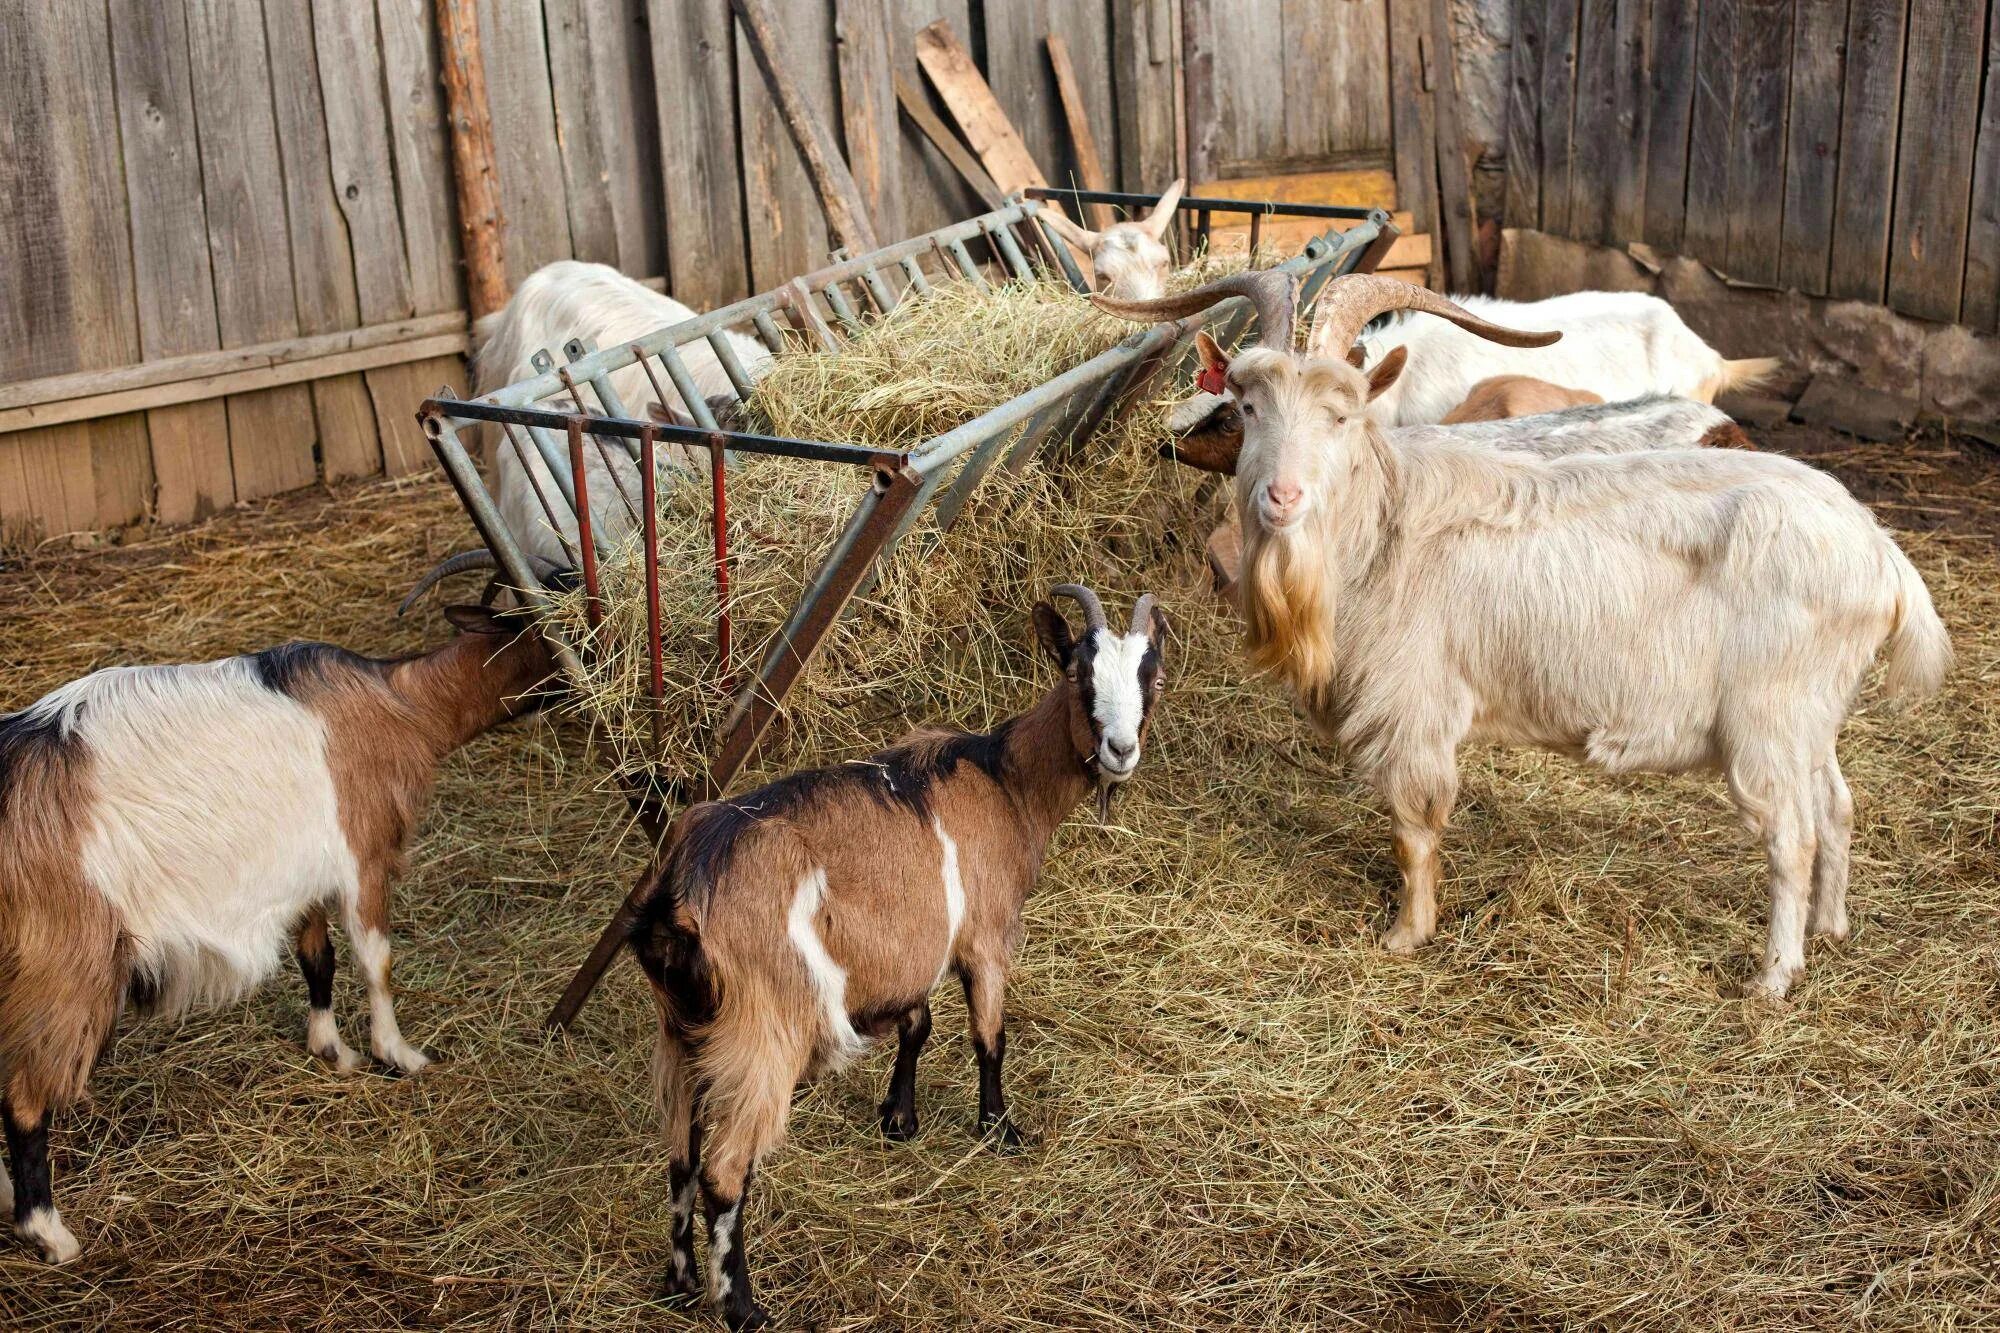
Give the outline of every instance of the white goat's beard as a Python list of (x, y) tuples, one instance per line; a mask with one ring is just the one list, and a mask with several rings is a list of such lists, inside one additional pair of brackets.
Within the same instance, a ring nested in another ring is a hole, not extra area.
[(1318, 526), (1309, 522), (1283, 533), (1270, 533), (1251, 514), (1243, 524), (1244, 542), (1238, 591), (1246, 628), (1246, 647), (1252, 666), (1282, 676), (1303, 693), (1310, 693), (1330, 682), (1334, 663), (1333, 637), (1336, 590), (1327, 568), (1324, 534), (1310, 530)]

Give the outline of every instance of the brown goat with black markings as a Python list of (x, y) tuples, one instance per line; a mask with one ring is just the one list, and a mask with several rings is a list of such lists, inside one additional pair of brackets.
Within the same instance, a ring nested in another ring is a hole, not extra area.
[(1149, 595), (1139, 599), (1126, 633), (1111, 628), (1095, 595), (1073, 584), (1053, 591), (1077, 599), (1087, 616), (1081, 639), (1047, 601), (1033, 608), (1037, 637), (1065, 674), (1035, 707), (986, 734), (925, 730), (865, 761), (799, 773), (731, 800), (695, 805), (678, 821), (629, 939), (661, 1010), (655, 1073), (668, 1142), (674, 1218), (671, 1287), (684, 1295), (701, 1291), (693, 1256), (693, 1203), (698, 1176), (709, 1230), (709, 1286), (732, 1329), (768, 1322), (753, 1300), (743, 1245), (742, 1214), (754, 1166), (782, 1140), (793, 1091), (802, 1078), (845, 1062), (871, 1037), (898, 1029), (900, 1048), (880, 1119), (885, 1134), (902, 1140), (916, 1133), (915, 1070), (932, 1022), (927, 996), (950, 970), (964, 985), (979, 1069), (978, 1131), (1018, 1144), (1001, 1089), (1004, 987), (1021, 930), (1020, 914), (1057, 825), (1095, 788), (1103, 818), (1115, 786), (1131, 776), (1164, 679), (1160, 666), (1166, 622)]

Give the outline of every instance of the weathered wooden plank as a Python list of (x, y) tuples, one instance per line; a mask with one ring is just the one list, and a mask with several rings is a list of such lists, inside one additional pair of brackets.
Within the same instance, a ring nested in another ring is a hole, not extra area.
[[(1088, 102), (1084, 95), (1065, 39), (1058, 33), (1050, 33), (1046, 42), (1049, 64), (1057, 85), (1070, 147), (1076, 164), (1077, 176), (1086, 190), (1109, 191), (1110, 185), (1099, 149), (1096, 133), (1091, 124)], [(1109, 205), (1097, 204), (1085, 207), (1091, 226), (1102, 229), (1116, 221)]]
[(970, 146), (1002, 190), (1009, 192), (1029, 186), (1046, 186), (1046, 177), (1009, 121), (992, 90), (957, 36), (945, 25), (932, 24), (917, 35), (917, 59), (947, 105)]
[(1475, 222), (1469, 166), (1457, 92), (1457, 67), (1449, 14), (1449, 0), (1433, 0), (1431, 8), (1433, 111), (1438, 149), (1438, 211), (1441, 219), (1433, 234), (1441, 236), (1451, 291), (1477, 292), (1479, 276), (1474, 246)]
[[(225, 347), (295, 336), (299, 330), (285, 217), (284, 185), (273, 110), (271, 72), (260, 12), (214, 0), (188, 0), (188, 31), (196, 115), (202, 128), (200, 142), (218, 326)], [(253, 499), (310, 484), (317, 478), (313, 449), (316, 433), (309, 392), (301, 385), (243, 395), (227, 402), (237, 499)]]
[(381, 44), (383, 84), (411, 292), (417, 314), (431, 314), (464, 308), (466, 299), (454, 219), (454, 187), (449, 165), (448, 134), (430, 0), (376, 0), (375, 8)]
[(31, 547), (42, 534), (41, 523), (34, 511), (28, 486), (23, 449), (15, 439), (0, 439), (0, 552)]
[(103, 530), (120, 527), (142, 520), (153, 506), (155, 481), (146, 416), (135, 414), (91, 423), (89, 433), (94, 498), (92, 527)]
[(502, 238), (509, 279), (516, 284), (544, 264), (573, 255), (568, 211), (562, 187), (563, 165), (559, 149), (541, 0), (480, 0), (480, 46), (484, 58), (503, 213), (507, 221)]
[(1569, 224), (1565, 234), (1577, 239), (1600, 244), (1610, 242), (1614, 162), (1620, 149), (1617, 128), (1617, 12), (1614, 4), (1583, 4), (1577, 44), (1575, 94), (1571, 143)]
[[(372, 324), (411, 316), (415, 302), (395, 182), (387, 109), (378, 92), (384, 77), (373, 9), (341, 0), (312, 0), (309, 21), (302, 15), (292, 36), (310, 36), (310, 44), (288, 64), (273, 40), (273, 71), (284, 71), (280, 100), (309, 100), (296, 125), (287, 177), (288, 192), (316, 217), (319, 213), (318, 190), (329, 187), (349, 239), (337, 246), (305, 237), (309, 249), (299, 250), (302, 331), (317, 333), (365, 321)], [(328, 274), (317, 281), (340, 283), (325, 295), (334, 305), (326, 307), (311, 293), (309, 271), (346, 268), (344, 280)], [(312, 143), (310, 111), (323, 109), (317, 143)]]
[(1686, 209), (1682, 245), (1685, 252), (1719, 268), (1727, 265), (1729, 157), (1736, 103), (1736, 41), (1739, 0), (1708, 0), (1701, 6), (1696, 43), (1695, 82), (1688, 154)]
[(1648, 54), (1645, 199), (1641, 234), (1645, 241), (1674, 252), (1680, 250), (1685, 213), (1689, 141), (1695, 81), (1695, 46), (1698, 23), (1698, 0), (1653, 0), (1649, 27)]
[(630, 275), (657, 275), (665, 273), (664, 219), (654, 82), (645, 0), (585, 0), (597, 118), (609, 181), (608, 187), (618, 254), (617, 266)]
[(384, 471), (390, 477), (404, 476), (433, 466), (433, 456), (426, 438), (415, 415), (422, 402), (444, 384), (462, 392), (471, 384), (464, 359), (455, 355), (402, 365), (369, 373), (367, 382), (381, 434)]
[(897, 106), (894, 88), (893, 44), (888, 14), (877, 0), (834, 0), (841, 133), (849, 165), (870, 217), (874, 220), (881, 240), (901, 239), (903, 214)]
[(1956, 321), (1961, 306), (1984, 55), (1976, 39), (1987, 10), (1987, 0), (1913, 0), (1909, 18), (1904, 99), (1888, 279), (1888, 304), (1905, 313), (1940, 321)]
[(649, 10), (654, 70), (673, 72), (656, 80), (658, 124), (667, 226), (669, 293), (696, 309), (705, 309), (749, 294), (749, 280), (739, 168), (733, 22), (727, 0), (652, 0)]
[[(110, 33), (127, 189), (132, 201), (131, 232), (141, 356), (151, 361), (215, 349), (219, 342), (195, 122), (184, 12), (177, 4), (125, 8)], [(152, 473), (159, 483), (154, 512), (162, 522), (186, 523), (234, 502), (226, 413), (218, 402), (203, 409), (169, 408), (148, 415)]]
[(1738, 280), (1773, 285), (1779, 282), (1783, 192), (1778, 186), (1784, 171), (1792, 42), (1792, 0), (1738, 0), (1736, 52), (1736, 104), (1730, 135), (1726, 272)]
[(1983, 330), (2000, 329), (2000, 4), (1991, 9), (1986, 40), (1985, 89), (1978, 134), (1971, 218), (1969, 226), (1965, 286), (1961, 316), (1964, 323)]
[(1779, 284), (1818, 296), (1826, 291), (1839, 160), (1840, 122), (1848, 0), (1800, 0), (1794, 15), (1779, 276)]
[(1615, 151), (1610, 173), (1611, 213), (1609, 235), (1616, 244), (1639, 237), (1643, 226), (1648, 138), (1647, 49), (1650, 0), (1617, 0), (1614, 94), (1616, 128), (1614, 137)]
[[(578, 259), (617, 264), (618, 238), (612, 206), (606, 137), (615, 131), (599, 120), (595, 88), (605, 72), (596, 70), (586, 0), (543, 0), (547, 39), (547, 61), (554, 102), (556, 140), (559, 150), (572, 253)], [(517, 282), (526, 271), (513, 275)]]
[(1507, 115), (1507, 174), (1503, 225), (1537, 230), (1541, 224), (1541, 169), (1539, 119), (1543, 53), (1543, 6), (1540, 0), (1520, 0), (1514, 7), (1514, 31), (1510, 55)]
[[(909, 119), (899, 116), (897, 160), (901, 173), (902, 214), (899, 235), (908, 237), (972, 215), (984, 207), (974, 192)], [(960, 32), (969, 31), (970, 17), (968, 0), (896, 0), (888, 6), (893, 70), (931, 106), (932, 100), (916, 67), (915, 44), (916, 34), (931, 22), (944, 21)]]
[(1212, 179), (1220, 171), (1219, 137), (1221, 130), (1216, 112), (1214, 88), (1218, 76), (1216, 57), (1219, 37), (1214, 9), (1216, 0), (1181, 0), (1183, 36), (1184, 126), (1188, 175), (1196, 179)]
[[(739, 25), (737, 36), (742, 177), (753, 290), (765, 290), (827, 263), (832, 246), (824, 210), (775, 98), (760, 75), (749, 41)], [(791, 72), (809, 106), (830, 123), (838, 123), (831, 10), (817, 7), (808, 12), (793, 11), (786, 38), (790, 48)]]
[[(1541, 134), (1542, 186), (1542, 229), (1560, 235), (1570, 235), (1573, 119), (1577, 93), (1578, 0), (1547, 0), (1544, 12), (1544, 47)], [(1422, 226), (1425, 213), (1418, 208), (1419, 221)]]
[[(1283, 153), (1300, 158), (1366, 150), (1387, 152), (1392, 144), (1387, 0), (1283, 0), (1280, 15), (1283, 50)], [(1258, 14), (1268, 16), (1268, 4), (1258, 6)]]
[(1216, 39), (1213, 54), (1213, 77), (1208, 86), (1208, 106), (1199, 108), (1190, 100), (1191, 128), (1212, 117), (1213, 133), (1207, 133), (1210, 175), (1243, 175), (1239, 164), (1246, 160), (1281, 158), (1287, 153), (1285, 97), (1276, 94), (1283, 88), (1286, 54), (1282, 7), (1263, 0), (1208, 0)]
[[(1109, 68), (1111, 43), (1107, 7), (1091, 0), (1020, 0), (1016, 3), (984, 7), (985, 69), (989, 84), (1030, 155), (1051, 180), (1064, 184), (1083, 184), (1083, 170), (1067, 132), (1060, 90), (1043, 44), (1050, 33), (1063, 39), (1078, 70), (1103, 71)], [(1113, 114), (1113, 92), (1109, 78), (1098, 77), (1079, 80), (1083, 111), (1089, 123), (1110, 128)]]
[(1179, 46), (1172, 33), (1178, 19), (1178, 7), (1173, 0), (1138, 0), (1111, 6), (1114, 69), (1117, 187), (1134, 192), (1161, 189), (1184, 169), (1180, 166), (1175, 109), (1179, 88)]
[(90, 531), (98, 526), (92, 444), (97, 425), (58, 426), (19, 434), (8, 440), (17, 452), (24, 474), (29, 529), (34, 537), (43, 538)]
[[(351, 103), (367, 102), (378, 122), (383, 192), (373, 207), (387, 215), (394, 253), (379, 256), (379, 267), (393, 270), (402, 282), (404, 305), (408, 305), (407, 271), (387, 159), (386, 118), (377, 96), (351, 94), (347, 89), (380, 87), (379, 64), (371, 69), (372, 80), (358, 85), (336, 78), (339, 109), (330, 108), (322, 96), (323, 81), (311, 0), (266, 0), (265, 23), (273, 70), (275, 107), (293, 260), (293, 282), (302, 334), (316, 335), (361, 324), (356, 268), (329, 145), (335, 121), (352, 114)], [(329, 479), (371, 475), (380, 470), (379, 438), (364, 384), (357, 374), (313, 384), (311, 392), (323, 473)], [(363, 8), (361, 29), (372, 55), (376, 32), (372, 10)], [(336, 43), (355, 41), (357, 34), (345, 29), (331, 35)], [(371, 251), (371, 270), (377, 268), (377, 256)]]
[(905, 117), (920, 130), (935, 151), (953, 166), (963, 184), (974, 193), (987, 210), (994, 210), (1004, 206), (1004, 197), (992, 178), (950, 127), (938, 115), (924, 95), (899, 73), (892, 80), (899, 107)]
[(1833, 239), (1827, 293), (1836, 297), (1878, 302), (1884, 294), (1894, 186), (1896, 131), (1902, 108), (1903, 57), (1907, 0), (1851, 0), (1847, 33), (1847, 51)]
[(1437, 224), (1436, 139), (1431, 95), (1426, 85), (1424, 50), (1429, 24), (1427, 5), (1421, 0), (1389, 0), (1391, 86), (1396, 188), (1400, 204), (1411, 211), (1419, 231), (1433, 232)]

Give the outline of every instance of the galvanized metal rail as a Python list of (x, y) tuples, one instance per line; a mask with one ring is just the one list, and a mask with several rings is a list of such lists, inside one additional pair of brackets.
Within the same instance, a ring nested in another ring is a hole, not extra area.
[[(938, 506), (940, 528), (950, 529), (996, 463), (1016, 468), (1051, 443), (1078, 441), (1161, 372), (1191, 354), (1194, 331), (1212, 325), (1224, 339), (1240, 335), (1253, 312), (1241, 298), (1185, 319), (1138, 330), (1117, 345), (970, 421), (898, 453), (838, 442), (791, 439), (723, 428), (678, 351), (699, 341), (713, 349), (740, 404), (753, 384), (722, 332), (752, 332), (777, 354), (786, 347), (776, 319), (830, 350), (847, 334), (938, 280), (990, 281), (969, 246), (976, 243), (1011, 280), (1055, 271), (1077, 291), (1087, 286), (1064, 244), (1041, 222), (1036, 196), (974, 218), (818, 270), (764, 293), (619, 346), (594, 350), (573, 339), (564, 347), (565, 365), (539, 355), (536, 376), (472, 401), (443, 391), (423, 404), (419, 415), (435, 452), (505, 577), (538, 610), (550, 598), (485, 484), (459, 433), (480, 423), (495, 423), (526, 466), (531, 446), (555, 480), (557, 494), (535, 491), (556, 532), (574, 522), (576, 559), (591, 609), (598, 600), (599, 516), (607, 503), (624, 503), (644, 527), (648, 616), (649, 687), (656, 702), (664, 692), (658, 549), (653, 490), (655, 451), (661, 441), (709, 452), (715, 512), (718, 646), (729, 672), (724, 455), (781, 456), (865, 468), (870, 478), (834, 544), (753, 674), (739, 688), (698, 792), (672, 790), (655, 775), (627, 793), (656, 842), (666, 829), (671, 805), (689, 796), (720, 796), (748, 762), (791, 689), (846, 606), (931, 504)], [(1351, 224), (1320, 236), (1282, 266), (1298, 274), (1307, 300), (1335, 273), (1370, 269), (1397, 233), (1382, 210), (1197, 198), (1180, 202), (1202, 225), (1215, 212), (1323, 218)], [(552, 1027), (570, 1022), (621, 945), (639, 905), (637, 888), (618, 911), (549, 1017)], [(638, 364), (661, 400), (668, 397), (653, 364), (663, 370), (695, 425), (633, 417), (610, 385), (610, 374)], [(584, 468), (586, 435), (598, 450), (624, 449), (641, 474), (642, 496), (592, 497)], [(1096, 192), (1030, 191), (1032, 195), (1149, 208), (1157, 197)], [(557, 640), (557, 661), (573, 681), (582, 682), (587, 644)]]

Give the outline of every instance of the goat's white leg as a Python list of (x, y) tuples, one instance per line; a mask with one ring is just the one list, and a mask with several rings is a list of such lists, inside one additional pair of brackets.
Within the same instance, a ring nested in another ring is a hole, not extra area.
[(377, 1060), (406, 1074), (415, 1073), (430, 1064), (429, 1057), (403, 1039), (395, 1014), (390, 981), (391, 948), (387, 930), (387, 883), (377, 885), (372, 894), (365, 885), (357, 901), (348, 904), (345, 922), (357, 963), (364, 976), (370, 1003), (370, 1049)]
[(1770, 910), (1766, 948), (1760, 973), (1744, 988), (1747, 995), (1781, 999), (1803, 971), (1806, 921), (1816, 850), (1812, 773), (1802, 768), (1779, 779), (1731, 770), (1731, 787), (1740, 808), (1765, 845), (1770, 881)]
[(1848, 938), (1849, 926), (1845, 900), (1848, 880), (1853, 814), (1853, 800), (1832, 751), (1814, 775), (1814, 812), (1817, 843), (1812, 875), (1812, 894), (1807, 933), (1839, 942)]
[(1409, 956), (1435, 936), (1437, 913), (1436, 891), (1441, 871), (1439, 849), (1443, 831), (1455, 801), (1457, 777), (1449, 752), (1442, 761), (1419, 766), (1401, 765), (1385, 770), (1376, 783), (1390, 810), (1397, 861), (1403, 882), (1397, 917), (1380, 941), (1383, 948), (1395, 954)]
[(308, 910), (301, 922), (295, 938), (295, 953), (308, 990), (309, 1010), (306, 1044), (309, 1052), (341, 1073), (350, 1073), (359, 1066), (359, 1057), (341, 1039), (332, 1008), (332, 986), (335, 969), (335, 956), (324, 909), (316, 906)]

